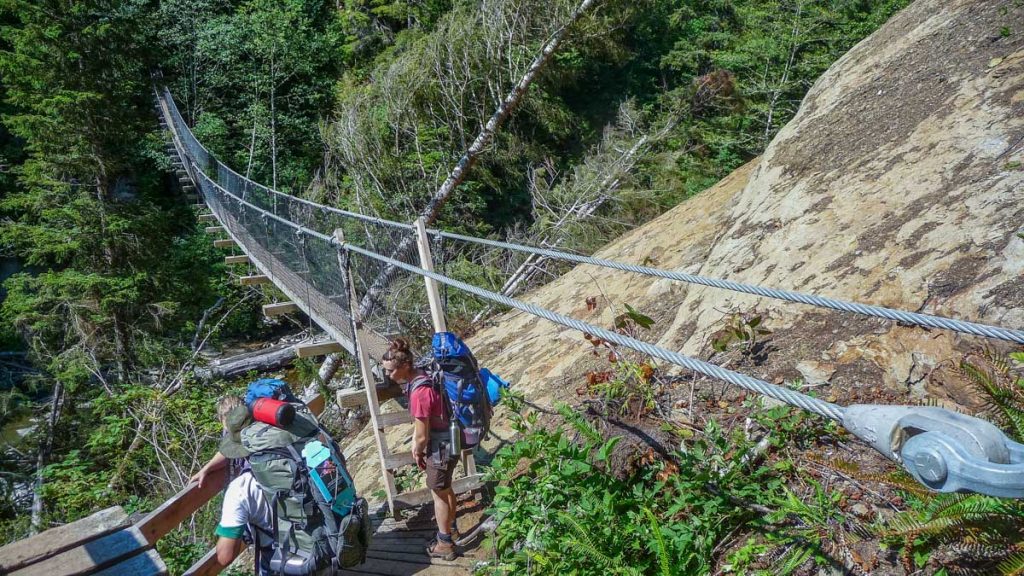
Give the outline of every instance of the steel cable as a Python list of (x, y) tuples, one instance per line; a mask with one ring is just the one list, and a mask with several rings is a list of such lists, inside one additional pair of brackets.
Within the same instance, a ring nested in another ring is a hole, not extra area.
[[(595, 265), (612, 269), (743, 293), (894, 321), (910, 325), (941, 329), (1024, 344), (1024, 331), (953, 319), (934, 315), (905, 311), (785, 290), (765, 287), (726, 280), (626, 263), (552, 250), (428, 229), (428, 234), (446, 238), (578, 263)], [(218, 165), (218, 173), (222, 169), (238, 180), (258, 187), (271, 195), (275, 217), (278, 197), (337, 216), (359, 220), (367, 224), (373, 224), (412, 231), (412, 225), (364, 215), (319, 204), (283, 193), (258, 184), (232, 170), (211, 155), (194, 137), (181, 118), (168, 91), (164, 91), (176, 128), (187, 135), (186, 153), (192, 153), (194, 143), (196, 151)], [(222, 185), (222, 190), (236, 198), (235, 194)], [(321, 230), (327, 234), (333, 230)], [(265, 210), (255, 205), (256, 210)], [(300, 225), (305, 230), (311, 229)]]
[(926, 314), (896, 310), (879, 306), (863, 304), (779, 289), (769, 288), (725, 280), (625, 263), (610, 260), (546, 249), (428, 229), (428, 233), (446, 238), (538, 255), (583, 264), (589, 264), (628, 272), (717, 288), (814, 306), (886, 319), (908, 324), (954, 331), (1024, 344), (1024, 331), (998, 327)]
[(562, 315), (529, 303), (524, 302), (453, 279), (350, 244), (342, 244), (342, 248), (428, 278), (506, 306), (518, 309), (533, 315), (598, 337), (609, 342), (655, 357), (691, 370), (767, 396), (836, 421), (842, 422), (843, 407), (828, 402), (702, 361), (614, 332)]

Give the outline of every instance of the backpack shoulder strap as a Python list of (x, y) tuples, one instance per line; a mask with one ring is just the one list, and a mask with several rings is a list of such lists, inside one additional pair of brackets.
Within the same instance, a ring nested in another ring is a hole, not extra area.
[(412, 379), (407, 385), (407, 395), (411, 395), (417, 389), (424, 386), (435, 386), (435, 379), (429, 373), (421, 373)]

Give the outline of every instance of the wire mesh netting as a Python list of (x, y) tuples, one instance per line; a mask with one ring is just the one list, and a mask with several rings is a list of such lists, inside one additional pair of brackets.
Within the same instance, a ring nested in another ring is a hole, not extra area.
[(371, 358), (378, 358), (387, 350), (387, 340), (400, 335), (411, 339), (416, 348), (424, 349), (423, 336), (431, 333), (429, 307), (423, 279), (417, 275), (360, 255), (340, 252), (336, 239), (418, 266), (420, 260), (413, 226), (391, 222), (317, 204), (272, 189), (249, 179), (222, 163), (197, 140), (177, 108), (168, 90), (164, 89), (161, 94), (168, 108), (173, 126), (180, 142), (179, 151), (203, 198), (228, 232), (260, 270), (334, 339), (340, 342), (351, 352), (353, 348), (349, 278), (353, 278), (354, 302), (366, 332), (365, 344)]

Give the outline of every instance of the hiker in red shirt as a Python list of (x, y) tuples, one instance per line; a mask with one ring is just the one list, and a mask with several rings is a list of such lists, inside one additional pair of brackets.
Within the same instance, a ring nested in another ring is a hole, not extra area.
[(413, 453), (417, 466), (426, 472), (426, 484), (432, 493), (438, 530), (435, 540), (431, 542), (427, 549), (428, 556), (452, 560), (457, 556), (453, 538), (456, 521), (457, 499), (452, 487), (452, 478), (458, 454), (451, 454), (447, 411), (440, 393), (434, 386), (433, 380), (425, 371), (415, 368), (412, 354), (406, 341), (402, 339), (394, 339), (382, 359), (382, 367), (387, 377), (400, 384), (404, 384), (409, 403), (410, 414), (414, 419)]

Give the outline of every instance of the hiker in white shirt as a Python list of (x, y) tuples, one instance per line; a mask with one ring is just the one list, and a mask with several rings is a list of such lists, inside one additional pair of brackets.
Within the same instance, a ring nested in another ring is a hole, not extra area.
[(241, 549), (240, 542), (248, 529), (259, 564), (259, 572), (261, 576), (268, 574), (270, 557), (273, 551), (272, 523), (272, 514), (269, 502), (248, 470), (230, 482), (225, 492), (220, 521), (215, 531), (218, 538), (216, 549), (218, 563), (226, 567), (236, 558)]
[[(242, 472), (229, 483), (225, 491), (220, 521), (214, 533), (218, 536), (216, 547), (217, 562), (225, 567), (231, 564), (241, 551), (243, 541), (251, 542), (257, 562), (257, 573), (261, 576), (268, 576), (270, 559), (273, 551), (272, 510), (266, 496), (246, 467)], [(241, 398), (229, 395), (218, 402), (217, 413), (224, 429), (225, 437), (238, 436), (241, 430), (251, 422)], [(223, 462), (227, 463), (228, 459), (218, 452)]]

